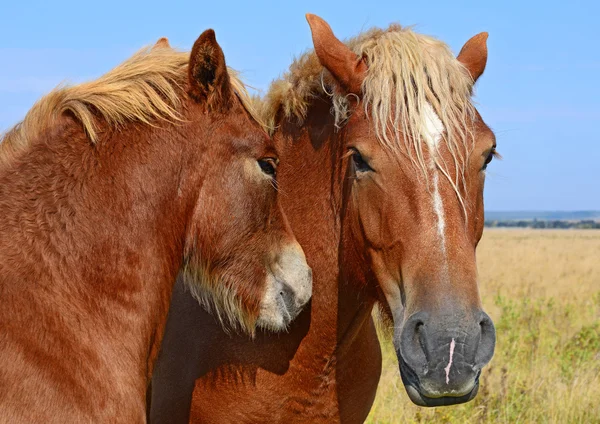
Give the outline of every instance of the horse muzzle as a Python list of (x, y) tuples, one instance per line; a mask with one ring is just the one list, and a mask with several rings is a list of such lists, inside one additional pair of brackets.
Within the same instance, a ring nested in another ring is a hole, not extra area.
[(410, 399), (419, 406), (436, 406), (460, 404), (472, 400), (478, 392), (481, 369), (492, 359), (495, 345), (495, 329), (489, 316), (480, 310), (472, 314), (473, 320), (463, 314), (439, 316), (434, 319), (427, 313), (421, 312), (414, 314), (406, 321), (401, 333), (397, 349), (401, 376)]

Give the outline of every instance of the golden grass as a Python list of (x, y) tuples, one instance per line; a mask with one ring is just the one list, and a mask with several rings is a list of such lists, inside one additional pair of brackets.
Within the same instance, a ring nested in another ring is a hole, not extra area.
[(367, 423), (439, 422), (444, 423), (600, 423), (600, 230), (487, 230), (477, 251), (483, 305), (496, 324), (497, 332), (496, 352), (492, 362), (483, 370), (480, 391), (475, 401), (462, 405), (438, 408), (420, 408), (413, 405), (407, 397), (399, 376), (397, 360), (389, 339), (382, 341), (384, 364), (376, 400)]

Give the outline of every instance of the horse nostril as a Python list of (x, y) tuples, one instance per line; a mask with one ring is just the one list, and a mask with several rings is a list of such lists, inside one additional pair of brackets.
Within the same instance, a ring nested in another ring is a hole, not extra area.
[(289, 316), (296, 317), (298, 308), (297, 305), (298, 300), (297, 299), (296, 294), (291, 288), (287, 287), (283, 287), (283, 288), (279, 293), (282, 300), (287, 313), (291, 315)]
[(415, 369), (423, 369), (427, 362), (428, 354), (426, 344), (426, 339), (427, 339), (425, 322), (427, 317), (425, 313), (419, 312), (410, 317), (406, 322), (404, 329), (402, 332), (400, 343), (400, 349), (405, 362)]
[(419, 333), (419, 332), (424, 325), (425, 324), (421, 321), (418, 321), (415, 326), (415, 332), (418, 333)]
[(419, 344), (424, 351), (423, 347), (423, 337), (425, 336), (424, 332), (425, 328), (424, 327), (424, 323), (421, 321), (417, 321), (414, 327), (414, 331), (413, 340), (416, 344)]
[(490, 361), (494, 353), (496, 337), (495, 334), (495, 327), (490, 317), (484, 312), (482, 312), (481, 319), (479, 323), (481, 332), (479, 344), (478, 343), (475, 359), (475, 365), (480, 368), (482, 367)]
[(481, 327), (488, 326), (492, 324), (491, 319), (488, 315), (483, 312), (482, 311), (482, 316), (480, 321), (480, 325)]

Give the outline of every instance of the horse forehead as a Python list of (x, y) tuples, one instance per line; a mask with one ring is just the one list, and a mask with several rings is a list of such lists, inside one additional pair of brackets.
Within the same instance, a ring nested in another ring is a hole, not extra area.
[(234, 155), (239, 155), (252, 157), (257, 159), (261, 157), (272, 157), (278, 160), (279, 156), (278, 151), (275, 147), (274, 143), (268, 138), (264, 139), (253, 134), (241, 134), (240, 136), (236, 137), (231, 140), (231, 146), (232, 150), (227, 149), (227, 151)]
[(425, 135), (424, 133), (425, 140), (431, 152), (435, 152), (442, 138), (442, 135), (445, 130), (444, 126), (438, 115), (435, 112), (432, 106), (428, 103), (424, 104), (423, 123), (424, 129)]
[(475, 139), (484, 143), (492, 146), (496, 146), (496, 136), (493, 130), (480, 118), (475, 125)]
[(237, 152), (248, 153), (252, 155), (262, 155), (268, 152), (277, 152), (276, 146), (274, 141), (258, 123), (250, 117), (244, 114), (240, 116), (228, 116), (219, 124), (224, 136), (231, 144), (233, 151)]

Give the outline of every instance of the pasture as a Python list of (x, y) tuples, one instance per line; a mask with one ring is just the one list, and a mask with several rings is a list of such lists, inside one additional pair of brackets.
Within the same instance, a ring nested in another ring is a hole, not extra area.
[(497, 340), (495, 357), (483, 371), (479, 393), (473, 402), (456, 406), (426, 409), (414, 406), (407, 397), (399, 376), (397, 360), (390, 341), (382, 339), (383, 369), (375, 403), (368, 418), (367, 423), (428, 422), (445, 423), (599, 423), (600, 417), (600, 230), (486, 230), (477, 252), (481, 294), (484, 307), (496, 324)]

